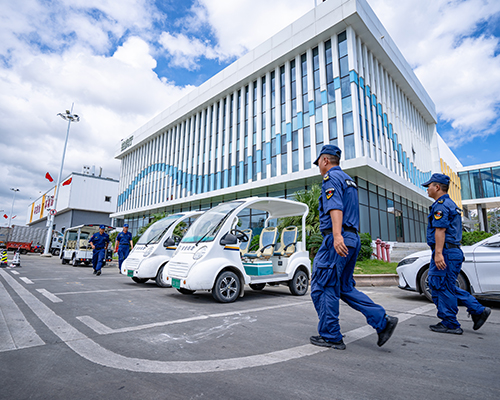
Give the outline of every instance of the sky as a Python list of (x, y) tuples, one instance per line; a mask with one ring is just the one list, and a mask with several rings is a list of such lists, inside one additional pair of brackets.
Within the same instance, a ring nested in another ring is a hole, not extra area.
[[(19, 188), (15, 198), (13, 224), (25, 224), (28, 205), (54, 185), (44, 178), (47, 171), (56, 180), (59, 172), (67, 125), (57, 114), (71, 109), (82, 118), (71, 126), (63, 173), (63, 178), (73, 172), (81, 172), (84, 164), (103, 168), (103, 177), (119, 178), (120, 164), (114, 157), (121, 141), (173, 103), (314, 7), (314, 0), (63, 0), (0, 0), (0, 211), (0, 226), (7, 225), (14, 194), (9, 188)], [(434, 101), (438, 115), (438, 131), (464, 166), (500, 160), (500, 2), (495, 0), (367, 0)]]

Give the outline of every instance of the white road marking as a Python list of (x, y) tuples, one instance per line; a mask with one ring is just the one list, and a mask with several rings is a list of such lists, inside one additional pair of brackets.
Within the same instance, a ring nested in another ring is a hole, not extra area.
[(54, 303), (62, 302), (63, 300), (59, 298), (50, 292), (45, 289), (36, 289), (36, 290), (48, 299)]
[(131, 291), (142, 290), (147, 291), (151, 289), (145, 288), (132, 288), (130, 289), (113, 289), (93, 290), (85, 291), (65, 292), (55, 293), (55, 295), (63, 295), (82, 294), (101, 293), (112, 292)]
[(36, 333), (32, 326), (27, 320), (7, 291), (0, 281), (0, 352), (37, 346), (46, 344)]
[(19, 275), (19, 272), (15, 271), (16, 270), (11, 270), (10, 272), (15, 275)]
[[(65, 344), (82, 357), (94, 363), (104, 366), (117, 369), (136, 372), (175, 374), (218, 372), (270, 365), (320, 353), (329, 349), (308, 344), (269, 353), (236, 358), (211, 360), (187, 361), (162, 361), (133, 358), (120, 355), (104, 348), (83, 334), (55, 313), (9, 275), (0, 270), (0, 274), (4, 277), (7, 282), (48, 328), (54, 332)], [(372, 334), (376, 331), (362, 327), (347, 333), (347, 344)], [(431, 304), (397, 315), (401, 322), (431, 309)]]
[(274, 306), (263, 307), (245, 310), (241, 310), (229, 312), (198, 316), (175, 320), (147, 324), (129, 327), (114, 329), (110, 328), (89, 316), (81, 316), (76, 318), (95, 331), (97, 333), (103, 335), (103, 334), (122, 333), (158, 327), (195, 321), (204, 320), (211, 318), (218, 318), (236, 315), (240, 315), (250, 313), (270, 310), (294, 306), (298, 306), (311, 303), (311, 301), (303, 301)]
[(34, 284), (33, 280), (32, 282), (29, 278), (23, 277), (18, 278), (27, 284)]

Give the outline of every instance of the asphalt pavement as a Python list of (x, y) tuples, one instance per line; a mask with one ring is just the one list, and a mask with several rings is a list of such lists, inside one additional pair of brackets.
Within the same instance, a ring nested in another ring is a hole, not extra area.
[(461, 336), (433, 333), (427, 327), (437, 322), (434, 306), (422, 296), (393, 287), (359, 288), (387, 309), (388, 314), (398, 316), (400, 321), (393, 337), (381, 348), (376, 346), (377, 334), (366, 323), (363, 316), (342, 303), (340, 321), (347, 348), (344, 352), (309, 345), (309, 337), (316, 334), (317, 316), (309, 295), (298, 297), (291, 295), (287, 287), (267, 287), (259, 292), (246, 288), (244, 297), (231, 304), (216, 303), (208, 291), (186, 296), (171, 288), (159, 288), (151, 281), (145, 284), (135, 284), (130, 278), (120, 275), (116, 266), (105, 267), (101, 276), (93, 276), (91, 267), (62, 265), (59, 259), (29, 255), (21, 257), (21, 268), (0, 269), (0, 399), (274, 399), (446, 399), (469, 398), (500, 399), (500, 339), (500, 303), (488, 303), (494, 312), (480, 331), (472, 331), (472, 323), (464, 308), (460, 308), (459, 319), (465, 332)]

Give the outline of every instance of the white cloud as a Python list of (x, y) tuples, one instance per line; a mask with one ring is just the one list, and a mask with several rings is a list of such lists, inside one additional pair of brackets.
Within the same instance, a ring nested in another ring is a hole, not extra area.
[(486, 23), (496, 14), (500, 13), (500, 2), (493, 0), (475, 0), (459, 1), (437, 0), (409, 0), (398, 2), (387, 0), (369, 0), (371, 6), (411, 65), (415, 68), (415, 72), (435, 103), (439, 115), (442, 120), (449, 122), (455, 131), (444, 136), (450, 146), (458, 146), (479, 136), (484, 136), (496, 132), (496, 123), (500, 101), (500, 56), (494, 52), (500, 45), (500, 38), (473, 35), (479, 24)]

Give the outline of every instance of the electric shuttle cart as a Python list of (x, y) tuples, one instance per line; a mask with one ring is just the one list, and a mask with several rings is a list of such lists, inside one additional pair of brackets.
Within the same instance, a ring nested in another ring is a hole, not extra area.
[(161, 287), (170, 287), (170, 283), (162, 280), (162, 272), (166, 264), (171, 258), (178, 245), (181, 240), (181, 236), (175, 234), (174, 231), (179, 228), (175, 233), (185, 232), (188, 228), (190, 223), (201, 215), (204, 211), (192, 211), (194, 212), (179, 213), (170, 215), (158, 221), (150, 226), (139, 239), (136, 245), (122, 264), (121, 273), (131, 278), (137, 283), (144, 283), (151, 279), (155, 279), (157, 285)]
[[(248, 284), (253, 290), (261, 290), (267, 285), (287, 284), (292, 294), (303, 295), (307, 293), (311, 272), (311, 265), (305, 242), (305, 220), (309, 210), (306, 204), (284, 199), (253, 197), (221, 204), (207, 211), (194, 222), (180, 243), (173, 257), (168, 264), (168, 269), (163, 269), (164, 279), (183, 294), (191, 294), (198, 290), (210, 290), (215, 300), (225, 303), (232, 302), (244, 295), (244, 285)], [(252, 233), (252, 229), (240, 230), (236, 227), (239, 220), (237, 216), (244, 208), (267, 213), (267, 218), (260, 234), (259, 249), (255, 252), (248, 251)], [(278, 228), (268, 226), (271, 220), (292, 216), (302, 216), (302, 240), (297, 242), (298, 228), (290, 225), (278, 233)]]

